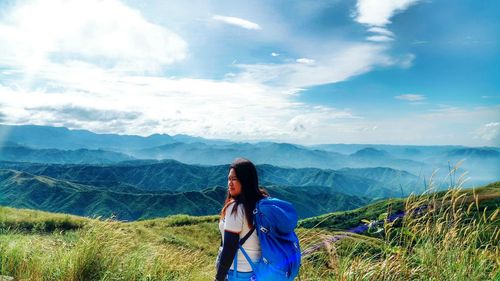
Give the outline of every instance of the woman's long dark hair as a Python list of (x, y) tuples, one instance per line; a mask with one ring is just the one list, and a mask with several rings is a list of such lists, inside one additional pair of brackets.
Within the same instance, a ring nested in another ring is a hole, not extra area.
[(236, 205), (233, 207), (232, 214), (236, 214), (239, 204), (243, 204), (249, 228), (253, 226), (253, 211), (256, 207), (256, 203), (263, 198), (269, 196), (267, 192), (263, 189), (259, 188), (257, 171), (255, 165), (249, 160), (242, 158), (236, 158), (230, 166), (229, 170), (234, 169), (237, 178), (241, 185), (241, 191), (239, 195), (233, 198), (228, 190), (228, 192), (220, 215), (221, 219), (225, 217), (225, 211), (229, 204), (234, 200)]

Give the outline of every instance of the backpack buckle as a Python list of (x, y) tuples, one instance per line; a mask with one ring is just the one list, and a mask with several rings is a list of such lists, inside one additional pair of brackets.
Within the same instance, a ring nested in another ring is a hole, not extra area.
[(260, 228), (261, 232), (266, 233), (268, 232), (268, 229), (267, 229), (262, 226)]

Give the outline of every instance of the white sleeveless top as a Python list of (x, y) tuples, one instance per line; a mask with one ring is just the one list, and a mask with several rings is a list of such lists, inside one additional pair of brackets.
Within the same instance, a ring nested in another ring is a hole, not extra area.
[[(221, 233), (222, 239), (224, 241), (224, 231), (227, 230), (235, 233), (239, 233), (240, 240), (250, 231), (247, 221), (243, 204), (238, 204), (238, 209), (235, 214), (231, 214), (235, 204), (231, 203), (226, 209), (225, 214), (225, 218), (219, 222), (219, 229)], [(257, 262), (261, 256), (261, 249), (259, 239), (257, 235), (257, 231), (254, 231), (250, 237), (246, 241), (242, 246), (253, 262)], [(252, 271), (252, 269), (242, 252), (238, 249), (237, 256), (237, 271), (242, 272), (248, 272)], [(232, 270), (234, 270), (234, 261), (230, 268)]]

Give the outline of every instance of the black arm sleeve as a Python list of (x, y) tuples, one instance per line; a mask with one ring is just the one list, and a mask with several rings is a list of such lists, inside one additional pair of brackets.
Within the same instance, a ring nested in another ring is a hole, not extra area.
[(225, 230), (224, 235), (224, 242), (222, 252), (221, 252), (215, 280), (220, 281), (225, 280), (227, 274), (236, 254), (239, 247), (239, 234), (233, 233)]

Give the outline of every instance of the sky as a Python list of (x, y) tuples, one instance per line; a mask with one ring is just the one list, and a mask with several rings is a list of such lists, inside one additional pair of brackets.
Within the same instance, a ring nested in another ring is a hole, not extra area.
[(500, 146), (500, 1), (494, 0), (376, 0), (226, 1), (96, 0), (10, 1), (0, 0), (0, 123), (13, 125), (30, 124), (68, 127), (102, 133), (132, 134), (146, 136), (152, 134), (180, 134), (237, 141), (272, 141), (302, 144), (348, 143), (381, 144)]

